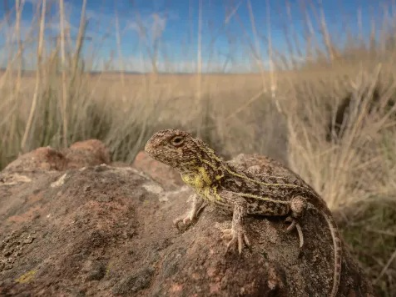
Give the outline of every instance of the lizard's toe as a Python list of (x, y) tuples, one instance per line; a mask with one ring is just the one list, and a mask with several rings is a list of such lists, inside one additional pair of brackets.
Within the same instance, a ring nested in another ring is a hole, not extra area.
[(231, 238), (229, 242), (227, 244), (227, 252), (232, 248), (238, 247), (237, 248), (240, 255), (242, 252), (243, 247), (245, 244), (248, 248), (250, 246), (250, 242), (244, 230), (237, 230), (239, 231), (232, 229), (223, 229), (221, 230), (223, 233), (222, 238)]
[(227, 243), (227, 247), (226, 251), (228, 252), (231, 248), (234, 248), (236, 243), (237, 243), (237, 237), (232, 237), (232, 239)]
[(191, 216), (187, 215), (188, 216), (184, 215), (184, 216), (179, 217), (174, 220), (173, 221), (174, 226), (178, 229), (180, 230), (180, 225), (184, 225), (182, 226), (187, 227), (192, 224), (192, 220)]
[(222, 233), (221, 239), (229, 239), (233, 238), (233, 230), (228, 228), (223, 228), (225, 229), (220, 229), (220, 230)]
[(297, 220), (290, 216), (286, 218), (285, 221), (286, 222), (288, 222), (289, 223), (290, 221), (290, 225), (287, 227), (286, 232), (290, 232), (294, 229), (295, 229), (297, 224)]
[(243, 247), (244, 243), (247, 247), (250, 247), (250, 243), (246, 234), (244, 233), (246, 232), (239, 232), (238, 235), (238, 250), (240, 255), (242, 252)]
[(297, 220), (290, 216), (288, 217), (287, 217), (285, 221), (287, 222), (291, 222), (289, 226), (287, 227), (286, 232), (290, 233), (292, 231), (295, 229), (296, 229), (299, 237), (299, 244), (300, 248), (302, 247), (304, 243), (304, 239), (301, 227)]
[(246, 234), (244, 232), (243, 234), (243, 238), (246, 245), (246, 246), (250, 247), (250, 245), (251, 247), (250, 242)]

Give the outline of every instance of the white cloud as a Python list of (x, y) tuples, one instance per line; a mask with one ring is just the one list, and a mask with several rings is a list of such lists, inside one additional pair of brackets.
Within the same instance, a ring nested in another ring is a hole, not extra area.
[(155, 12), (144, 16), (138, 15), (135, 16), (135, 20), (127, 20), (126, 30), (130, 30), (134, 31), (138, 33), (140, 37), (144, 38), (153, 42), (159, 39), (162, 35), (165, 29), (167, 24), (168, 18), (165, 14)]

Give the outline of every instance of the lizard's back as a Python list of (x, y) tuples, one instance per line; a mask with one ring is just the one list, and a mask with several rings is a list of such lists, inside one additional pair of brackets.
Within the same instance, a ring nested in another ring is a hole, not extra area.
[[(293, 196), (300, 195), (307, 199), (307, 201), (317, 208), (329, 213), (328, 209), (325, 202), (315, 190), (310, 186), (297, 174), (280, 162), (262, 155), (247, 155), (241, 154), (226, 163), (232, 171), (238, 172), (246, 175), (249, 179), (258, 180), (262, 184), (257, 184), (252, 182), (237, 189), (237, 185), (233, 184), (232, 180), (239, 180), (231, 174), (225, 179), (224, 184), (232, 190), (248, 192), (255, 195), (262, 196), (266, 196), (278, 200), (288, 200)], [(240, 183), (245, 183), (250, 181), (239, 179)], [(272, 184), (272, 186), (266, 184)]]

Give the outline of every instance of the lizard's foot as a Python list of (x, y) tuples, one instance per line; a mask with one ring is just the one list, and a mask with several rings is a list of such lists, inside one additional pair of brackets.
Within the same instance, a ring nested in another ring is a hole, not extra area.
[[(184, 226), (186, 228), (191, 225), (194, 218), (190, 211), (188, 214), (183, 215), (179, 217), (174, 220), (173, 219), (173, 223), (178, 230), (182, 229), (179, 227), (181, 227), (180, 225)], [(181, 223), (183, 224), (180, 224)]]
[(250, 243), (245, 231), (244, 232), (243, 228), (239, 228), (236, 230), (232, 228), (230, 229), (222, 229), (220, 230), (224, 233), (223, 234), (222, 238), (231, 238), (227, 245), (227, 251), (231, 250), (229, 249), (236, 246), (234, 245), (237, 245), (239, 253), (240, 254), (241, 254), (244, 243), (247, 247), (250, 247)]
[(285, 220), (291, 222), (287, 229), (287, 232), (291, 232), (294, 229), (298, 230), (297, 231), (299, 236), (300, 248), (304, 245), (304, 240), (302, 230), (300, 225), (298, 221), (303, 215), (307, 207), (307, 203), (306, 198), (304, 198), (300, 196), (295, 196), (297, 197), (293, 197), (290, 201), (291, 215)]
[(290, 222), (290, 225), (287, 227), (286, 232), (290, 233), (292, 231), (295, 229), (296, 229), (299, 237), (299, 243), (300, 248), (302, 247), (304, 243), (304, 239), (301, 227), (297, 220), (297, 219), (294, 218), (290, 216), (288, 217), (287, 217), (285, 221), (288, 222)]
[(201, 201), (195, 204), (192, 209), (185, 214), (173, 220), (173, 223), (178, 230), (181, 230), (180, 226), (181, 224), (179, 223), (182, 223), (183, 227), (186, 228), (191, 225), (194, 219), (198, 217), (199, 213), (206, 207), (206, 204)]

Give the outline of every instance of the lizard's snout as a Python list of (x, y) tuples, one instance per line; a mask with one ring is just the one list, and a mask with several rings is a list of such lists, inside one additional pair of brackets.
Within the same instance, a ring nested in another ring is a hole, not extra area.
[(156, 147), (155, 142), (152, 141), (152, 138), (148, 140), (144, 148), (144, 151), (151, 157), (155, 159), (157, 159), (158, 154), (159, 154), (157, 146)]
[(150, 155), (150, 157), (153, 153), (153, 146), (151, 141), (150, 140), (152, 139), (149, 139), (146, 144), (144, 148), (144, 151)]

